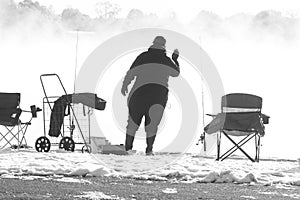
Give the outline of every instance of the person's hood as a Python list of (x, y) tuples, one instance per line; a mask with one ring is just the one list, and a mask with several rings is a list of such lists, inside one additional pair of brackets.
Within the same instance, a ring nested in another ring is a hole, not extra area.
[(166, 52), (165, 47), (163, 46), (158, 45), (155, 44), (151, 45), (148, 49), (148, 51), (153, 52), (161, 53), (165, 54)]

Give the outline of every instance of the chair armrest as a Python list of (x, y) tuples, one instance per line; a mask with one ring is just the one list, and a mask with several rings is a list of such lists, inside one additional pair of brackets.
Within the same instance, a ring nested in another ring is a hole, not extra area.
[(33, 106), (30, 106), (31, 111), (33, 119), (34, 118), (38, 117), (37, 116), (37, 112), (39, 112), (43, 110), (41, 109), (40, 108), (35, 106), (36, 105), (31, 105)]
[(218, 115), (214, 114), (205, 114), (208, 116), (212, 117), (216, 117)]
[(270, 116), (263, 114), (261, 114), (261, 119), (262, 117), (263, 124), (269, 124), (269, 120)]

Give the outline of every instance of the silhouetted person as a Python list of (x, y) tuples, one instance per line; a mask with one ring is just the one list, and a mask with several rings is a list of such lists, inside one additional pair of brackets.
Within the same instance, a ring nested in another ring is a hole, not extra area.
[(132, 150), (135, 133), (139, 128), (142, 118), (145, 117), (146, 143), (147, 141), (146, 155), (153, 155), (152, 151), (158, 127), (163, 115), (164, 109), (168, 99), (168, 81), (170, 76), (177, 77), (180, 73), (178, 60), (179, 53), (177, 49), (175, 49), (172, 55), (172, 61), (166, 54), (165, 46), (166, 42), (165, 38), (161, 36), (157, 36), (148, 50), (140, 54), (135, 60), (131, 66), (124, 79), (121, 93), (125, 96), (128, 92), (127, 87), (135, 77), (134, 84), (128, 96), (127, 102), (129, 110), (128, 123), (127, 125), (125, 147), (126, 151)]

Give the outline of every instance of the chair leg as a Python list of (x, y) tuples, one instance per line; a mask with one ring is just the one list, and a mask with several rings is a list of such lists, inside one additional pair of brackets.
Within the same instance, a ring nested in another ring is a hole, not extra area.
[(17, 137), (17, 141), (18, 145), (17, 143), (18, 150), (20, 146), (20, 141), (19, 134), (21, 130), (21, 127), (20, 126), (22, 125), (18, 124), (18, 132), (16, 133)]
[(216, 133), (218, 134), (217, 137), (217, 159), (215, 160), (219, 161), (220, 157), (220, 151), (221, 137), (221, 132), (218, 132), (220, 133)]
[[(10, 129), (6, 126), (4, 127), (6, 128), (8, 132), (2, 137), (0, 141), (3, 139), (7, 140), (6, 141), (6, 144), (0, 148), (4, 149), (7, 145), (12, 145), (11, 141), (14, 139), (17, 139), (16, 136), (17, 135), (12, 132), (15, 127), (15, 126)], [(10, 134), (13, 136), (9, 139), (5, 138)]]
[[(227, 158), (231, 155), (236, 151), (238, 150), (237, 146), (235, 145), (221, 156), (221, 161), (225, 160)], [(245, 144), (254, 137), (252, 135), (252, 138), (249, 134), (248, 136), (244, 137), (242, 140), (237, 143), (237, 145), (241, 147)]]
[[(28, 128), (28, 125), (30, 124), (25, 123), (27, 124), (23, 124), (23, 128), (20, 124), (21, 128), (21, 131), (20, 131), (22, 134), (21, 141), (20, 139), (20, 144), (18, 145), (22, 145), (22, 144), (24, 140), (24, 144), (27, 145), (27, 140), (26, 142), (25, 134)], [(22, 130), (25, 129), (24, 131)]]
[(9, 128), (5, 126), (5, 128), (6, 128), (8, 132), (7, 131), (5, 135), (0, 134), (4, 137), (3, 138), (2, 137), (0, 141), (3, 139), (5, 139), (7, 143), (10, 143), (8, 142), (12, 140), (8, 140), (6, 137), (10, 134), (14, 135), (13, 132), (12, 132), (15, 127), (12, 127), (10, 130)]
[(0, 147), (3, 148), (7, 145), (7, 143), (11, 142), (5, 137), (9, 134), (7, 132), (5, 135), (1, 133), (0, 134), (2, 137), (0, 140), (0, 142), (3, 140), (7, 141), (6, 142), (5, 146)]
[[(247, 158), (253, 162), (255, 162), (255, 160), (248, 155), (241, 147), (242, 146), (240, 146), (232, 139), (225, 133), (223, 132), (224, 135), (238, 148)], [(249, 137), (249, 140), (254, 137), (253, 135), (250, 139)]]
[[(23, 123), (25, 124), (21, 124), (17, 125), (17, 131), (16, 129), (15, 134), (13, 131), (16, 126), (9, 128), (5, 126), (8, 132), (6, 134), (2, 134), (1, 132), (2, 139), (1, 137), (0, 141), (5, 139), (6, 143), (0, 148), (2, 149), (6, 147), (7, 145), (11, 145), (13, 144), (12, 141), (14, 140), (18, 141), (17, 142), (18, 149), (23, 143), (27, 144), (27, 142), (25, 138), (25, 134), (27, 130), (29, 124), (27, 123)], [(11, 134), (9, 139), (7, 138), (9, 134)]]
[(259, 162), (260, 156), (260, 135), (256, 134), (255, 135), (255, 140), (256, 150), (256, 154), (255, 161), (258, 162)]

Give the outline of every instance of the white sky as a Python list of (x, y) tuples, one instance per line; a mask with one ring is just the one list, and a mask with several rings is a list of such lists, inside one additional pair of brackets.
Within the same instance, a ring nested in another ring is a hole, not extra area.
[[(292, 13), (300, 11), (300, 2), (297, 0), (237, 0), (183, 0), (147, 0), (149, 1), (141, 0), (111, 0), (109, 1), (119, 5), (122, 9), (120, 15), (125, 17), (131, 9), (136, 8), (141, 10), (146, 13), (154, 13), (163, 16), (173, 11), (175, 11), (181, 21), (187, 21), (191, 19), (195, 16), (202, 10), (211, 11), (223, 17), (227, 17), (233, 15), (237, 13), (243, 12), (255, 14), (263, 10), (271, 10), (269, 9), (277, 10), (285, 12), (292, 12)], [(49, 6), (52, 5), (55, 12), (60, 13), (63, 9), (68, 7), (77, 8), (82, 12), (91, 16), (95, 16), (95, 9), (94, 7), (97, 2), (101, 2), (101, 0), (36, 0), (43, 5)], [(16, 0), (18, 2), (22, 0)]]

